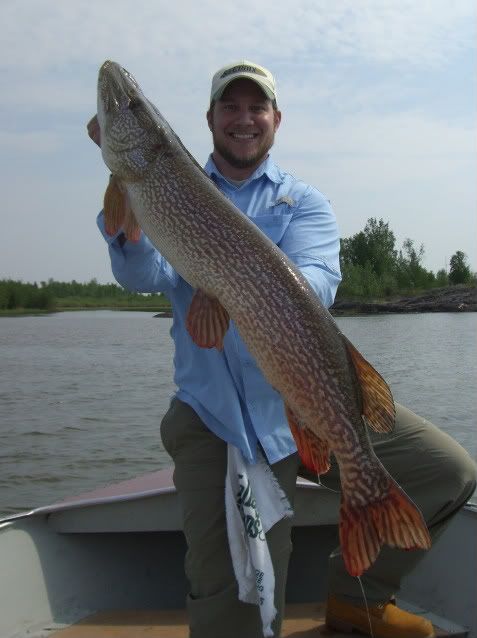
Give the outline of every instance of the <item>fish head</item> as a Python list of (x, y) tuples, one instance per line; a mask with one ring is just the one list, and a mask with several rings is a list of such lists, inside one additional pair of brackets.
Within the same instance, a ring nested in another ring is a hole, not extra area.
[(98, 78), (97, 116), (101, 134), (101, 150), (104, 161), (112, 173), (122, 181), (137, 181), (143, 178), (145, 174), (164, 152), (165, 131), (161, 124), (161, 117), (153, 105), (148, 101), (134, 77), (125, 69), (117, 63), (107, 60), (100, 68)]

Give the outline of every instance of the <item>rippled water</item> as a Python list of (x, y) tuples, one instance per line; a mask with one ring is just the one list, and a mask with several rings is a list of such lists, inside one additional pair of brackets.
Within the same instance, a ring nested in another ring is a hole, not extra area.
[[(0, 515), (44, 505), (76, 493), (163, 467), (171, 463), (160, 442), (159, 423), (174, 390), (172, 379), (172, 344), (169, 334), (171, 319), (155, 319), (150, 313), (96, 311), (61, 313), (46, 317), (0, 318)], [(342, 318), (337, 320), (343, 331), (389, 381), (396, 399), (446, 430), (477, 459), (475, 387), (477, 374), (477, 314), (432, 314)]]

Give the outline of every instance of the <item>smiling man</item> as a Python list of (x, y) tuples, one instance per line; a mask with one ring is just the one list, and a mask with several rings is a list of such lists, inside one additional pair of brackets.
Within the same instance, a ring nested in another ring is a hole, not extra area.
[[(185, 566), (191, 590), (187, 601), (192, 638), (257, 638), (263, 635), (259, 607), (240, 601), (228, 543), (224, 500), (228, 443), (238, 447), (247, 461), (255, 463), (260, 452), (264, 455), (288, 498), (293, 503), (299, 459), (280, 396), (266, 381), (232, 323), (225, 337), (223, 353), (196, 348), (182, 326), (192, 291), (181, 279), (178, 285), (166, 291), (174, 307), (175, 377), (179, 390), (161, 424), (162, 441), (175, 463), (174, 479), (181, 503), (188, 550)], [(332, 305), (340, 279), (339, 260), (339, 236), (335, 217), (328, 200), (317, 190), (279, 168), (269, 155), (281, 120), (274, 77), (267, 69), (246, 59), (221, 68), (213, 77), (207, 119), (213, 142), (213, 150), (205, 167), (207, 173), (221, 191), (298, 265), (326, 306)], [(285, 517), (266, 534), (275, 574), (275, 605), (278, 611), (273, 626), (274, 636), (280, 636), (290, 549), (291, 520)]]
[[(175, 465), (174, 481), (179, 497), (188, 549), (185, 563), (190, 589), (187, 600), (191, 638), (261, 638), (262, 625), (258, 606), (240, 602), (228, 541), (224, 500), (228, 443), (238, 448), (246, 462), (255, 463), (260, 453), (264, 456), (293, 507), (299, 459), (280, 395), (267, 383), (231, 321), (222, 351), (195, 346), (187, 330), (187, 313), (194, 293), (190, 285), (168, 264), (142, 232), (138, 242), (127, 241), (122, 230), (111, 236), (106, 232), (102, 211), (96, 221), (107, 243), (115, 278), (126, 289), (144, 292), (164, 292), (173, 306), (174, 376), (177, 391), (161, 424), (161, 438)], [(325, 306), (331, 306), (340, 280), (338, 227), (329, 201), (315, 188), (285, 172), (273, 162), (270, 153), (281, 119), (273, 74), (260, 65), (244, 60), (223, 67), (213, 76), (207, 120), (213, 138), (213, 150), (204, 169), (219, 189), (246, 215), (297, 265)], [(376, 454), (422, 511), (434, 541), (475, 489), (475, 465), (464, 450), (436, 427), (396, 403), (396, 423), (392, 435), (371, 435)], [(327, 623), (332, 627), (347, 631), (356, 630), (382, 638), (422, 638), (434, 635), (430, 622), (400, 609), (391, 600), (402, 579), (423, 558), (423, 553), (384, 548), (374, 565), (361, 578), (370, 611), (364, 605), (360, 582), (347, 573), (339, 550), (331, 554), (328, 573)], [(272, 626), (274, 637), (280, 636), (291, 542), (291, 518), (282, 518), (266, 535), (275, 574), (275, 605), (278, 613)], [(340, 491), (339, 471), (335, 462), (321, 481), (334, 490)], [(96, 116), (88, 124), (88, 134), (99, 145), (101, 141)]]
[[(210, 108), (207, 114), (208, 125), (212, 133), (214, 149), (212, 156), (216, 166), (222, 174), (237, 180), (243, 180), (249, 177), (266, 157), (274, 142), (275, 133), (280, 125), (281, 115), (277, 108), (273, 78), (263, 69), (262, 85), (256, 83), (256, 76), (247, 69), (257, 68), (242, 64), (232, 68), (236, 73), (218, 73), (214, 76)], [(241, 72), (255, 79), (249, 79), (245, 76), (236, 80), (236, 75)]]

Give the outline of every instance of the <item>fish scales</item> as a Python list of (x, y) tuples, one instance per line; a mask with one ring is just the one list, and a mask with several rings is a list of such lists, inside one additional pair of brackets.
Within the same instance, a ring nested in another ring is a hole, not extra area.
[[(233, 205), (224, 197), (219, 210), (215, 200), (213, 208), (208, 196), (209, 188), (216, 196), (216, 188), (208, 181), (204, 198), (201, 190), (202, 184), (197, 185), (178, 177), (183, 166), (177, 162), (161, 169), (160, 174), (151, 177), (152, 184), (146, 188), (156, 192), (160, 201), (164, 201), (163, 183), (174, 192), (174, 207), (169, 206), (170, 214), (166, 214), (165, 206), (161, 207), (161, 232), (158, 238), (154, 216), (144, 220), (146, 233), (154, 243), (161, 245), (161, 253), (172, 263), (179, 263), (177, 252), (178, 238), (182, 235), (179, 272), (193, 285), (220, 297), (222, 303), (234, 319), (241, 334), (248, 334), (252, 353), (267, 371), (278, 391), (284, 391), (281, 371), (288, 370), (302, 379), (301, 384), (295, 384), (296, 388), (309, 386), (308, 381), (324, 369), (327, 341), (318, 349), (315, 356), (304, 359), (301, 355), (312, 339), (316, 340), (317, 325), (313, 320), (313, 311), (304, 304), (301, 321), (297, 314), (297, 305), (294, 300), (297, 280), (310, 299), (315, 297), (308, 284), (287, 262), (286, 269), (290, 274), (288, 285), (277, 285), (276, 270), (284, 263), (284, 255), (263, 236), (257, 234), (250, 222), (243, 227), (234, 207), (229, 219), (225, 219), (227, 210)], [(286, 340), (283, 348), (277, 350), (276, 345), (283, 341), (283, 333), (294, 334), (295, 340)], [(271, 326), (271, 319), (288, 316), (288, 322), (276, 322)], [(314, 410), (313, 394), (307, 394), (310, 410)], [(130, 197), (133, 208), (136, 201), (133, 187)], [(237, 234), (245, 239), (237, 248)], [(337, 375), (329, 375), (331, 382)], [(193, 209), (193, 216), (186, 213)], [(263, 317), (261, 321), (255, 320), (259, 316)], [(264, 343), (273, 346), (264, 348)], [(192, 199), (191, 192), (197, 193)], [(266, 254), (267, 259), (259, 257)]]
[(340, 468), (342, 499), (340, 518), (340, 537), (344, 561), (349, 572), (357, 576), (370, 566), (384, 543), (407, 548), (430, 547), (429, 536), (420, 512), (389, 475), (374, 454), (364, 422), (380, 432), (391, 430), (395, 406), (388, 385), (344, 336), (303, 275), (281, 250), (222, 194), (189, 154), (160, 113), (144, 96), (133, 77), (118, 64), (108, 61), (101, 67), (98, 82), (98, 120), (100, 125), (103, 158), (118, 182), (124, 199), (124, 215), (132, 215), (161, 254), (196, 291), (189, 313), (188, 328), (192, 339), (202, 347), (221, 347), (229, 319), (233, 320), (246, 346), (267, 379), (283, 398), (292, 432), (302, 459), (310, 471), (320, 473), (328, 468), (330, 450), (335, 456)]

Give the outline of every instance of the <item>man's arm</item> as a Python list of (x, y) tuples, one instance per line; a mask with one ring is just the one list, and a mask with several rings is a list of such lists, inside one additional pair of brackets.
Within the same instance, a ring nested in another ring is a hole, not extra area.
[(298, 266), (326, 307), (330, 307), (333, 303), (336, 292), (341, 279), (339, 260), (339, 250), (340, 246), (338, 226), (330, 203), (319, 191), (312, 187), (307, 187), (304, 194), (293, 213), (292, 219), (279, 245), (285, 254)]
[(136, 292), (166, 292), (176, 286), (179, 280), (179, 275), (157, 250), (142, 231), (138, 242), (127, 241), (121, 230), (112, 237), (107, 234), (104, 227), (104, 218), (102, 210), (97, 217), (97, 225), (108, 245), (112, 271), (117, 282), (125, 289)]

